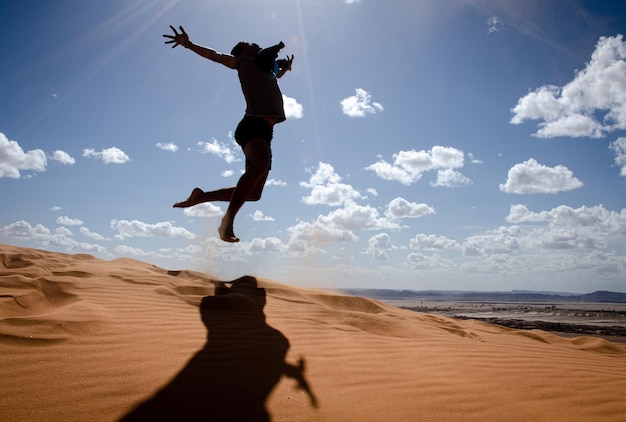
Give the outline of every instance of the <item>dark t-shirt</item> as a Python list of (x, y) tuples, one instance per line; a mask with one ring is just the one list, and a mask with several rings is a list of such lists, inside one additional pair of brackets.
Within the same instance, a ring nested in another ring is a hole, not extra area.
[(245, 56), (238, 56), (239, 65), (237, 69), (242, 91), (246, 101), (246, 116), (269, 117), (275, 118), (275, 122), (278, 123), (286, 120), (283, 103), (282, 95), (275, 76), (271, 70), (262, 70), (255, 60), (255, 57)]

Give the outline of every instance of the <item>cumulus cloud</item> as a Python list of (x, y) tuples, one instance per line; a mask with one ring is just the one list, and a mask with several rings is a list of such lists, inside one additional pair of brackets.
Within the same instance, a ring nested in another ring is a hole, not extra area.
[(360, 205), (352, 201), (346, 201), (343, 208), (337, 209), (326, 215), (320, 215), (313, 221), (301, 221), (286, 230), (290, 235), (288, 246), (291, 252), (319, 253), (323, 251), (318, 248), (330, 243), (355, 242), (360, 238), (353, 232), (389, 229), (396, 230), (402, 228), (394, 220), (381, 216), (376, 208), (368, 205)]
[(499, 185), (501, 191), (508, 193), (524, 194), (547, 193), (554, 193), (573, 190), (582, 187), (583, 183), (575, 177), (567, 167), (560, 165), (553, 167), (549, 167), (538, 163), (535, 159), (532, 158), (524, 162), (515, 165), (508, 171), (508, 178), (505, 184)]
[(540, 129), (534, 134), (539, 138), (548, 138), (560, 136), (602, 138), (606, 133), (619, 129), (626, 129), (626, 45), (621, 34), (614, 37), (601, 37), (598, 42), (590, 60), (583, 70), (577, 72), (573, 80), (562, 87), (550, 85), (543, 86), (521, 98), (513, 109), (512, 124), (519, 124), (527, 120), (538, 120)]
[(454, 265), (452, 261), (444, 259), (439, 254), (434, 254), (431, 256), (424, 255), (420, 253), (411, 253), (406, 258), (408, 265), (412, 268), (418, 270), (431, 270), (439, 268), (446, 268), (450, 267)]
[(66, 216), (60, 216), (56, 218), (56, 223), (60, 225), (76, 226), (80, 226), (84, 224), (83, 223), (80, 219), (73, 219)]
[(30, 170), (40, 172), (45, 171), (47, 163), (46, 156), (43, 150), (37, 149), (25, 152), (16, 141), (9, 140), (4, 134), (0, 132), (0, 178), (5, 177), (17, 179), (21, 177), (20, 171), (26, 171)]
[(80, 227), (80, 233), (89, 238), (96, 241), (108, 240), (103, 236), (98, 233), (90, 231), (88, 228), (84, 227)]
[(510, 254), (520, 249), (520, 240), (522, 236), (522, 231), (520, 227), (516, 226), (502, 226), (496, 229), (487, 232), (484, 234), (467, 237), (462, 246), (465, 256), (477, 256), (499, 254)]
[(312, 246), (322, 246), (329, 243), (352, 242), (357, 241), (358, 237), (351, 231), (336, 227), (319, 218), (311, 222), (300, 221), (295, 225), (286, 229), (290, 236), (288, 244), (290, 251), (295, 252), (310, 252)]
[(89, 158), (93, 158), (101, 160), (104, 164), (123, 164), (129, 162), (130, 160), (129, 156), (120, 149), (116, 147), (113, 147), (104, 149), (98, 152), (93, 149), (89, 148), (83, 150), (83, 156)]
[(381, 217), (377, 209), (369, 205), (360, 205), (350, 200), (345, 203), (343, 208), (337, 209), (324, 216), (319, 216), (318, 221), (325, 225), (351, 231), (364, 230), (399, 229), (401, 228), (399, 224), (391, 219), (385, 217)]
[(421, 204), (410, 202), (403, 198), (397, 197), (390, 202), (385, 213), (387, 217), (396, 219), (405, 218), (418, 218), (428, 214), (434, 214), (435, 210), (431, 207), (422, 203)]
[(160, 149), (165, 151), (174, 152), (178, 151), (179, 147), (175, 144), (176, 143), (170, 142), (165, 143), (159, 142), (155, 146)]
[(410, 240), (410, 248), (418, 250), (428, 250), (451, 251), (456, 251), (461, 249), (460, 245), (455, 241), (444, 236), (428, 235), (421, 233)]
[(227, 145), (221, 142), (214, 138), (212, 138), (210, 142), (200, 141), (197, 144), (200, 152), (204, 154), (212, 154), (216, 155), (221, 158), (229, 164), (240, 160), (234, 151)]
[(301, 198), (304, 203), (310, 205), (321, 205), (337, 206), (342, 204), (349, 200), (353, 199), (362, 198), (361, 194), (351, 186), (346, 184), (340, 183), (341, 178), (335, 171), (332, 165), (320, 161), (317, 170), (311, 176), (308, 182), (300, 182), (301, 186), (311, 189), (310, 195)]
[(279, 238), (273, 237), (267, 238), (255, 238), (247, 244), (245, 248), (247, 253), (273, 252), (280, 252), (284, 250), (285, 246)]
[(64, 165), (71, 165), (75, 164), (75, 159), (69, 155), (69, 154), (64, 151), (60, 150), (55, 150), (49, 158), (54, 161), (58, 162)]
[(22, 240), (32, 240), (46, 247), (51, 246), (57, 246), (65, 248), (69, 252), (81, 252), (107, 254), (106, 248), (96, 244), (92, 244), (83, 242), (79, 242), (72, 238), (72, 232), (67, 229), (59, 228), (53, 232), (46, 227), (40, 224), (33, 226), (26, 221), (22, 220), (0, 228), (0, 235), (14, 238)]
[(215, 205), (211, 203), (203, 203), (189, 208), (185, 208), (183, 212), (184, 216), (195, 217), (206, 217), (210, 218), (213, 217), (217, 217), (223, 215), (224, 213), (220, 207)]
[(364, 117), (369, 114), (374, 114), (378, 112), (383, 111), (383, 107), (380, 103), (372, 102), (370, 93), (358, 87), (354, 96), (347, 97), (340, 102), (344, 114), (350, 117)]
[(441, 170), (442, 172), (438, 174), (437, 181), (431, 184), (434, 186), (447, 187), (453, 187), (471, 183), (471, 180), (453, 169), (462, 168), (464, 165), (464, 152), (453, 147), (435, 146), (429, 151), (424, 150), (418, 151), (413, 150), (407, 151), (401, 151), (393, 155), (394, 163), (389, 163), (382, 159), (364, 169), (373, 171), (378, 177), (387, 180), (397, 181), (405, 185), (409, 185), (421, 179), (422, 175), (426, 172), (434, 170)]
[(273, 217), (264, 215), (260, 210), (256, 210), (252, 215), (251, 213), (251, 218), (255, 221), (269, 221), (271, 222), (276, 220)]
[(391, 242), (390, 236), (386, 233), (382, 233), (372, 236), (368, 241), (368, 246), (366, 250), (367, 254), (372, 256), (378, 260), (388, 260), (389, 258), (387, 251), (393, 249)]
[(610, 149), (611, 148), (615, 154), (615, 164), (620, 167), (620, 176), (626, 176), (626, 137), (620, 137), (610, 145)]
[(271, 178), (267, 180), (266, 185), (267, 186), (273, 186), (286, 187), (289, 185), (284, 181)]
[(299, 119), (303, 117), (303, 106), (300, 104), (293, 98), (283, 95), (282, 95), (284, 107), (285, 115), (287, 119)]
[(602, 205), (590, 207), (583, 206), (579, 208), (574, 208), (564, 205), (559, 206), (548, 211), (534, 212), (530, 211), (525, 205), (518, 204), (512, 206), (506, 220), (513, 224), (536, 223), (547, 223), (547, 227), (543, 226), (537, 226), (527, 240), (528, 243), (548, 249), (560, 249), (604, 247), (609, 237), (626, 235), (626, 209), (621, 210), (621, 212), (609, 211)]
[(6, 226), (0, 228), (0, 233), (1, 235), (19, 239), (27, 239), (40, 238), (50, 236), (51, 231), (44, 226), (40, 224), (33, 226), (26, 221), (21, 220)]
[(447, 169), (442, 169), (437, 171), (437, 177), (435, 181), (431, 183), (431, 186), (436, 187), (443, 187), (452, 188), (464, 186), (472, 184), (472, 180), (467, 177), (458, 171), (449, 168)]
[(115, 238), (122, 239), (133, 237), (183, 237), (189, 239), (193, 239), (197, 236), (182, 227), (175, 227), (169, 222), (161, 222), (154, 224), (150, 224), (135, 220), (130, 221), (126, 220), (112, 220), (110, 226), (119, 233)]

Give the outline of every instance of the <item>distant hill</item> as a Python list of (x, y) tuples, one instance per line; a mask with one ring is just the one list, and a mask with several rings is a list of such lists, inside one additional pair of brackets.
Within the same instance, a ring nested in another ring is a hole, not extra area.
[(537, 292), (527, 291), (493, 292), (458, 291), (448, 291), (428, 290), (424, 291), (410, 290), (376, 289), (339, 289), (342, 293), (355, 296), (362, 296), (379, 300), (417, 300), (440, 301), (468, 301), (475, 302), (479, 301), (492, 302), (570, 302), (593, 303), (626, 303), (626, 293), (603, 291), (598, 291), (586, 294), (579, 294), (560, 292)]

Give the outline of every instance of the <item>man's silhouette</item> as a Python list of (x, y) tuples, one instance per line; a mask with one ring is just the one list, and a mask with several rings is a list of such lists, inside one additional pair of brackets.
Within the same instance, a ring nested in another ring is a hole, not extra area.
[(174, 27), (170, 26), (174, 35), (162, 35), (170, 40), (165, 44), (173, 44), (172, 48), (181, 45), (201, 56), (237, 71), (247, 106), (244, 117), (239, 123), (235, 132), (235, 140), (242, 148), (246, 158), (245, 172), (239, 180), (236, 186), (206, 192), (198, 188), (194, 189), (187, 200), (174, 204), (174, 207), (183, 208), (211, 201), (228, 201), (229, 205), (218, 229), (221, 240), (229, 242), (238, 242), (239, 238), (235, 236), (233, 227), (236, 214), (245, 201), (256, 201), (260, 199), (271, 165), (271, 143), (274, 125), (286, 120), (281, 92), (277, 82), (291, 67), (293, 56), (276, 61), (278, 53), (284, 46), (283, 42), (263, 50), (255, 43), (239, 42), (232, 50), (230, 55), (216, 52), (215, 50), (192, 43), (181, 25), (179, 34)]

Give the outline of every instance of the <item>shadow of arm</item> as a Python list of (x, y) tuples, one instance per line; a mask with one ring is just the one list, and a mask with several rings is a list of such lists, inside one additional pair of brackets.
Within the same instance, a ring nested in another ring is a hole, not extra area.
[(298, 388), (304, 390), (308, 395), (310, 399), (311, 404), (314, 408), (318, 408), (318, 402), (316, 397), (306, 379), (304, 375), (305, 369), (305, 362), (302, 357), (299, 361), (297, 366), (286, 363), (285, 368), (285, 374), (286, 376), (295, 380), (298, 382)]

